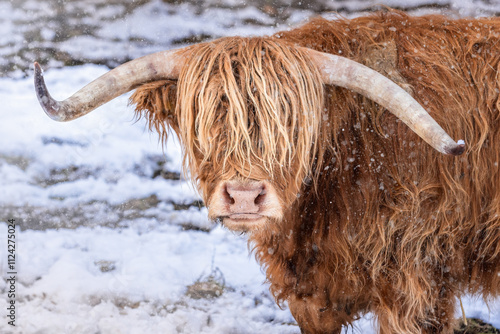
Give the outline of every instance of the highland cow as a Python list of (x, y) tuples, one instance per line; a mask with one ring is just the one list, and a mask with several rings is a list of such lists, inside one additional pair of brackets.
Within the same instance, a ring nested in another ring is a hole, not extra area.
[[(54, 101), (47, 92), (40, 69), (36, 63), (36, 92), (45, 111), (56, 120), (65, 121), (80, 117), (124, 92), (136, 89), (130, 100), (137, 110), (165, 140), (169, 129), (173, 129), (183, 145), (185, 164), (208, 207), (209, 217), (234, 230), (248, 232), (249, 242), (266, 273), (270, 289), (278, 303), (287, 302), (303, 333), (336, 333), (366, 312), (374, 313), (381, 333), (452, 333), (457, 298), (465, 294), (476, 294), (488, 299), (498, 296), (500, 291), (500, 153), (500, 76), (500, 19), (451, 19), (441, 16), (412, 17), (402, 12), (388, 10), (365, 17), (329, 21), (318, 17), (299, 28), (266, 37), (231, 37), (146, 56), (119, 66), (64, 101)], [(457, 143), (451, 137), (465, 139)]]

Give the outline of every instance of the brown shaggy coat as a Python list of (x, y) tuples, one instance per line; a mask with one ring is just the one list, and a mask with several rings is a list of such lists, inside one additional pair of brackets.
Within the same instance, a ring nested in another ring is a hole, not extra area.
[[(370, 311), (375, 313), (381, 333), (432, 333), (451, 332), (457, 297), (470, 293), (489, 298), (500, 295), (500, 149), (499, 74), (500, 46), (500, 19), (467, 19), (453, 20), (440, 16), (411, 17), (396, 11), (386, 11), (367, 17), (329, 21), (318, 18), (297, 29), (278, 33), (266, 39), (277, 43), (294, 44), (353, 59), (382, 73), (407, 90), (453, 138), (464, 138), (468, 149), (461, 157), (445, 156), (435, 151), (392, 115), (364, 97), (342, 88), (326, 86), (323, 92), (324, 111), (313, 139), (316, 148), (296, 148), (307, 152), (310, 166), (298, 165), (311, 170), (299, 176), (309, 176), (300, 186), (299, 195), (284, 213), (284, 219), (248, 235), (257, 259), (265, 268), (271, 291), (279, 303), (286, 300), (303, 333), (335, 333), (361, 315)], [(150, 83), (139, 87), (131, 101), (150, 121), (150, 125), (166, 137), (168, 124), (180, 136), (187, 136), (179, 128), (186, 120), (180, 120), (177, 103), (180, 97), (176, 80)], [(189, 156), (189, 139), (183, 137), (189, 166), (200, 166), (205, 157), (194, 152)], [(215, 171), (211, 168), (194, 173), (201, 185)], [(284, 173), (283, 178), (292, 185), (295, 176)], [(286, 197), (295, 196), (293, 190), (282, 187)], [(202, 191), (210, 192), (210, 181)], [(247, 98), (246, 104), (258, 103)], [(217, 98), (231, 100), (224, 95)], [(301, 132), (312, 128), (302, 127)]]

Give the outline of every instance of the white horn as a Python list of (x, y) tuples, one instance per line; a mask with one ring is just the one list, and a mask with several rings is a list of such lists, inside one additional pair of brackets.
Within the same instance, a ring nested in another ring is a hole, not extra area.
[(177, 79), (184, 62), (185, 53), (185, 49), (179, 49), (155, 53), (136, 59), (121, 65), (110, 71), (93, 81), (65, 100), (61, 101), (54, 100), (50, 95), (46, 87), (43, 76), (42, 70), (39, 64), (35, 62), (34, 66), (35, 70), (35, 88), (38, 99), (42, 107), (48, 116), (57, 121), (69, 121), (80, 117), (90, 112), (98, 107), (146, 82), (167, 79)]
[(463, 140), (456, 142), (452, 139), (415, 99), (399, 86), (389, 79), (381, 74), (361, 64), (343, 57), (320, 52), (304, 48), (311, 58), (317, 64), (323, 80), (327, 84), (334, 85), (350, 89), (376, 102), (388, 110), (401, 120), (425, 141), (438, 151), (445, 154), (459, 155), (463, 153), (465, 149), (465, 144)]

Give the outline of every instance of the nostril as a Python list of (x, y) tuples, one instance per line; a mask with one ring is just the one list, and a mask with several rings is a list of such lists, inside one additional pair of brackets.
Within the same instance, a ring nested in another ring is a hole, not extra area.
[(258, 212), (265, 201), (267, 191), (263, 184), (253, 183), (249, 184), (234, 182), (229, 182), (223, 186), (221, 196), (228, 211), (235, 213), (254, 213)]
[(228, 191), (227, 186), (225, 186), (223, 190), (223, 193), (224, 201), (226, 204), (233, 205), (235, 202), (234, 198), (231, 195)]
[(263, 203), (265, 199), (266, 193), (265, 189), (262, 189), (262, 190), (256, 198), (255, 197), (254, 204), (258, 206), (262, 204)]

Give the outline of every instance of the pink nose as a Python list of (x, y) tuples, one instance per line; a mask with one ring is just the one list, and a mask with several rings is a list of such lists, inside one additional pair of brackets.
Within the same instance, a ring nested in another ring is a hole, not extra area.
[(261, 204), (263, 203), (266, 195), (266, 190), (264, 185), (259, 182), (248, 184), (234, 183), (228, 182), (223, 188), (224, 196), (223, 196), (225, 204), (229, 209), (230, 212), (236, 214), (254, 214), (259, 212)]

